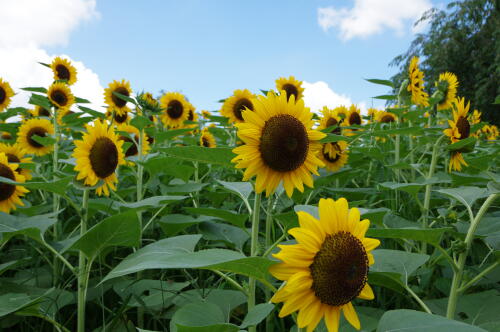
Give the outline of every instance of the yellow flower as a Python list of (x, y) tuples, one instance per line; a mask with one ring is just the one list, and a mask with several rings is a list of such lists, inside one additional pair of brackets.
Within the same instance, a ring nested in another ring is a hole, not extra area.
[[(470, 101), (465, 106), (465, 98), (460, 98), (454, 100), (453, 120), (447, 120), (450, 127), (444, 130), (444, 134), (450, 138), (451, 143), (455, 143), (461, 140), (469, 137), (470, 133), (470, 124), (467, 118), (467, 114), (469, 110), (470, 106)], [(462, 165), (467, 166), (467, 164), (464, 159), (462, 155), (462, 151), (452, 151), (449, 166), (449, 170), (461, 171)]]
[(34, 117), (51, 117), (51, 112), (43, 107), (38, 105), (37, 104), (33, 110), (29, 110), (29, 113)]
[(188, 119), (189, 113), (189, 105), (187, 101), (183, 95), (179, 93), (175, 92), (168, 92), (163, 95), (160, 100), (161, 107), (163, 110), (161, 115), (161, 119), (163, 123), (166, 127), (174, 128), (183, 127), (184, 121)]
[(455, 74), (450, 72), (440, 73), (437, 83), (436, 81), (436, 86), (443, 94), (443, 99), (437, 103), (437, 110), (446, 110), (451, 108), (452, 104), (456, 97), (458, 84), (458, 80)]
[(347, 199), (341, 198), (336, 201), (329, 199), (321, 199), (319, 203), (319, 220), (304, 211), (297, 212), (300, 226), (289, 230), (288, 233), (295, 237), (298, 243), (291, 245), (279, 245), (281, 251), (273, 256), (283, 262), (270, 266), (270, 273), (277, 278), (287, 282), (274, 295), (271, 300), (273, 303), (285, 302), (278, 316), (284, 317), (298, 310), (297, 323), (299, 328), (307, 327), (308, 332), (313, 331), (323, 317), (329, 332), (336, 332), (338, 329), (341, 310), (348, 322), (356, 329), (360, 330), (360, 322), (352, 303), (355, 298), (370, 300), (374, 299), (374, 294), (367, 281), (369, 266), (375, 262), (371, 251), (381, 244), (379, 240), (364, 237), (371, 221), (365, 219), (360, 221), (360, 211), (356, 208), (349, 209)]
[(330, 127), (335, 126), (330, 132), (337, 135), (341, 135), (341, 129), (340, 125), (342, 121), (342, 119), (338, 116), (337, 109), (329, 109), (329, 108), (325, 106), (321, 111), (323, 116), (320, 118), (320, 122), (318, 128), (318, 130), (323, 130)]
[(225, 100), (220, 111), (221, 115), (228, 117), (230, 122), (236, 123), (240, 123), (244, 122), (242, 115), (242, 112), (247, 109), (253, 111), (254, 109), (254, 105), (252, 100), (256, 97), (249, 90), (246, 89), (242, 90), (234, 90), (233, 95)]
[(369, 117), (369, 121), (368, 122), (370, 123), (374, 121), (375, 121), (376, 117), (379, 112), (381, 112), (380, 110), (373, 108), (369, 108), (367, 111)]
[[(6, 213), (10, 213), (10, 211), (16, 209), (16, 205), (23, 206), (24, 205), (20, 198), (22, 196), (29, 191), (25, 187), (6, 183), (0, 182), (0, 211)], [(20, 183), (26, 182), (24, 176), (20, 174), (16, 171), (18, 167), (18, 164), (9, 163), (8, 158), (4, 152), (0, 152), (0, 176), (11, 180)]]
[(117, 96), (113, 92), (118, 93), (127, 97), (131, 97), (132, 91), (129, 81), (121, 80), (123, 81), (118, 81), (114, 80), (113, 82), (109, 83), (108, 88), (105, 89), (104, 96), (105, 102), (108, 106), (110, 111), (116, 113), (121, 116), (124, 112), (130, 110), (127, 106), (127, 101), (124, 100)]
[[(137, 143), (139, 142), (140, 132), (137, 128), (131, 125), (126, 124), (122, 124), (117, 126), (117, 131), (122, 132), (128, 133), (130, 137), (123, 136), (119, 136), (119, 140), (133, 144), (125, 151), (125, 158), (134, 156), (138, 156), (139, 151)], [(149, 141), (147, 135), (143, 131), (142, 140), (142, 155), (146, 155), (150, 150), (150, 146)], [(133, 166), (133, 163), (129, 164)]]
[(296, 80), (294, 76), (290, 76), (289, 78), (280, 77), (280, 78), (276, 80), (276, 87), (279, 92), (284, 92), (289, 100), (292, 95), (293, 95), (295, 99), (295, 101), (302, 99), (303, 95), (304, 89), (302, 86), (302, 81), (300, 81)]
[(13, 96), (14, 96), (14, 93), (8, 82), (3, 80), (4, 79), (0, 78), (0, 112), (1, 112), (6, 109), (9, 105)]
[(111, 123), (120, 124), (128, 123), (129, 122), (131, 118), (129, 114), (131, 112), (130, 108), (126, 107), (128, 108), (122, 109), (121, 113), (115, 112), (113, 112), (108, 109), (105, 114), (106, 117)]
[(45, 137), (54, 134), (54, 126), (50, 121), (46, 119), (41, 119), (35, 118), (27, 120), (20, 126), (18, 134), (17, 143), (19, 147), (29, 154), (34, 154), (38, 156), (42, 156), (51, 152), (53, 147), (52, 145), (45, 146), (35, 141), (32, 137), (36, 135), (41, 137)]
[[(17, 144), (12, 145), (8, 144), (0, 143), (0, 153), (4, 153), (7, 158), (9, 163), (13, 163), (17, 164), (22, 163), (32, 163), (32, 158), (26, 156), (26, 152)], [(32, 178), (30, 169), (23, 168), (19, 165), (16, 171), (23, 176), (24, 176), (25, 180), (29, 180)]]
[(123, 141), (119, 139), (113, 128), (104, 123), (99, 120), (95, 120), (93, 126), (86, 124), (87, 133), (84, 133), (82, 140), (78, 140), (74, 141), (76, 148), (74, 149), (73, 156), (76, 160), (76, 165), (74, 169), (78, 172), (77, 180), (84, 180), (84, 184), (88, 186), (95, 186), (101, 179), (104, 183), (96, 189), (97, 194), (109, 196), (109, 189), (116, 190), (115, 184), (118, 182), (116, 171), (119, 165), (125, 164), (124, 155), (122, 149)]
[(69, 86), (73, 84), (77, 81), (77, 73), (76, 69), (69, 60), (59, 57), (55, 57), (50, 66), (54, 74), (54, 80), (65, 80)]
[[(189, 121), (193, 122), (197, 122), (199, 117), (197, 113), (195, 112), (196, 108), (189, 102), (187, 102), (188, 106), (188, 116), (186, 120)], [(199, 124), (195, 123), (190, 123), (192, 124), (185, 124), (184, 127), (187, 128), (197, 128)]]
[(424, 80), (423, 82), (424, 74), (419, 70), (418, 64), (419, 58), (415, 56), (411, 60), (409, 68), (409, 83), (407, 89), (407, 91), (411, 93), (411, 100), (414, 104), (426, 107), (429, 106), (428, 98), (428, 94), (424, 90)]
[(67, 110), (75, 103), (75, 99), (69, 87), (65, 84), (61, 82), (56, 82), (51, 85), (48, 90), (47, 95), (49, 99), (57, 108)]
[(348, 156), (347, 145), (347, 141), (340, 141), (336, 142), (323, 144), (323, 147), (319, 155), (321, 160), (324, 162), (326, 169), (332, 172), (335, 172), (342, 168), (347, 162)]
[(201, 114), (203, 118), (208, 120), (209, 118), (210, 120), (211, 114), (208, 110), (203, 110), (202, 109)]
[[(363, 121), (360, 112), (361, 112), (359, 108), (355, 105), (351, 105), (349, 109), (345, 119), (343, 122), (343, 126), (345, 126), (362, 125)], [(353, 133), (361, 129), (347, 129), (346, 128), (345, 133), (346, 136), (351, 136), (355, 134)]]
[(499, 134), (499, 130), (498, 130), (497, 126), (493, 125), (486, 125), (482, 128), (482, 132), (485, 133), (487, 140), (492, 141), (496, 140)]
[(397, 121), (397, 118), (395, 114), (385, 111), (379, 111), (375, 116), (375, 120), (380, 123), (391, 123)]
[(216, 147), (216, 142), (214, 136), (209, 132), (208, 128), (204, 128), (201, 133), (200, 140), (200, 146), (206, 147), (208, 148), (212, 148)]
[(277, 96), (272, 92), (268, 92), (267, 97), (259, 96), (254, 100), (254, 111), (244, 111), (242, 114), (245, 122), (236, 124), (239, 137), (245, 144), (232, 150), (238, 155), (233, 160), (236, 164), (235, 168), (246, 168), (242, 181), (246, 181), (256, 175), (255, 189), (258, 194), (265, 190), (267, 196), (273, 193), (281, 181), (288, 196), (292, 195), (294, 188), (302, 192), (304, 189), (303, 184), (313, 188), (313, 181), (311, 173), (317, 174), (317, 168), (324, 165), (317, 156), (321, 145), (318, 141), (326, 135), (312, 128), (314, 124), (310, 110), (304, 106), (303, 100), (295, 101), (294, 97), (287, 98), (284, 94)]

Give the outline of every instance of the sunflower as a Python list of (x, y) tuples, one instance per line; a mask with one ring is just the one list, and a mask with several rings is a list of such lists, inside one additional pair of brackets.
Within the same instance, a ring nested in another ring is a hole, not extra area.
[(108, 88), (105, 89), (104, 94), (105, 102), (108, 106), (110, 110), (115, 112), (120, 115), (123, 115), (123, 113), (130, 109), (126, 106), (127, 102), (114, 94), (113, 92), (115, 92), (125, 96), (130, 97), (132, 93), (131, 87), (129, 82), (122, 79), (122, 82), (114, 80), (113, 82), (109, 83)]
[(380, 123), (391, 123), (397, 121), (397, 118), (395, 114), (385, 111), (379, 111), (375, 116), (375, 120)]
[(237, 123), (241, 123), (245, 121), (242, 116), (242, 112), (247, 109), (253, 111), (254, 109), (254, 104), (253, 100), (256, 96), (249, 91), (250, 90), (245, 89), (243, 90), (234, 90), (233, 95), (225, 100), (220, 111), (221, 115), (229, 118), (230, 122)]
[(93, 126), (86, 124), (87, 133), (84, 133), (82, 140), (78, 140), (74, 141), (76, 148), (74, 149), (73, 156), (76, 160), (76, 165), (74, 169), (78, 172), (77, 180), (85, 179), (84, 184), (90, 186), (94, 186), (101, 180), (105, 183), (96, 189), (97, 194), (109, 196), (109, 188), (116, 190), (115, 184), (119, 181), (115, 172), (119, 165), (125, 164), (124, 155), (122, 148), (124, 141), (119, 139), (113, 128), (100, 120), (95, 120)]
[(482, 131), (485, 135), (487, 140), (490, 141), (495, 141), (499, 134), (499, 131), (496, 125), (485, 125), (482, 129)]
[(330, 132), (337, 135), (341, 135), (341, 131), (340, 124), (342, 120), (338, 115), (336, 108), (332, 110), (325, 106), (321, 111), (323, 116), (320, 118), (320, 122), (318, 128), (318, 130), (323, 130), (330, 127), (336, 126)]
[[(7, 158), (9, 163), (13, 163), (17, 164), (22, 163), (32, 163), (32, 159), (30, 157), (26, 157), (26, 152), (20, 148), (18, 144), (14, 144), (12, 145), (8, 144), (0, 143), (0, 153), (4, 153)], [(23, 176), (24, 176), (25, 180), (31, 180), (32, 176), (31, 175), (31, 170), (23, 168), (19, 165), (16, 171)]]
[(338, 331), (341, 310), (347, 321), (359, 331), (360, 323), (352, 303), (355, 298), (370, 300), (374, 299), (374, 294), (367, 281), (369, 266), (375, 262), (371, 251), (380, 244), (379, 240), (364, 237), (371, 221), (365, 219), (360, 222), (360, 211), (356, 208), (349, 209), (347, 199), (341, 198), (336, 201), (329, 199), (320, 199), (319, 206), (320, 221), (304, 211), (297, 212), (300, 227), (290, 229), (288, 233), (295, 237), (298, 243), (291, 245), (279, 245), (281, 251), (273, 256), (283, 261), (270, 267), (270, 273), (278, 279), (286, 281), (285, 285), (278, 290), (270, 300), (275, 303), (285, 302), (278, 316), (284, 317), (298, 310), (297, 324), (299, 328), (307, 327), (308, 332), (313, 331), (323, 316), (328, 332)]
[[(188, 106), (188, 116), (186, 120), (189, 121), (193, 122), (197, 122), (199, 117), (197, 113), (195, 112), (196, 108), (189, 102), (187, 102)], [(189, 124), (185, 124), (184, 127), (187, 128), (196, 128), (198, 127), (197, 123), (191, 123)]]
[(209, 132), (208, 128), (204, 128), (201, 133), (200, 138), (200, 146), (206, 147), (208, 148), (212, 148), (216, 147), (216, 142), (214, 136)]
[(65, 84), (61, 82), (56, 82), (51, 85), (48, 90), (47, 95), (49, 99), (57, 108), (67, 110), (75, 103), (75, 99), (69, 87)]
[(75, 114), (75, 112), (68, 110), (59, 110), (59, 112), (57, 112), (57, 119), (58, 125), (62, 126), (65, 125), (64, 117), (71, 114)]
[(343, 105), (336, 107), (334, 110), (337, 114), (342, 120), (343, 122), (346, 119), (349, 113), (349, 110), (344, 106)]
[(29, 113), (34, 117), (51, 117), (51, 112), (42, 106), (36, 105), (34, 109), (33, 110), (29, 110)]
[(182, 94), (175, 92), (168, 92), (163, 95), (160, 100), (161, 108), (165, 110), (161, 113), (161, 119), (164, 125), (172, 128), (181, 127), (188, 118), (189, 114), (189, 105), (185, 98)]
[(367, 111), (369, 119), (368, 122), (370, 123), (376, 121), (377, 114), (382, 111), (379, 110), (374, 108), (369, 108)]
[[(25, 187), (11, 184), (5, 183), (0, 182), (0, 211), (8, 214), (12, 210), (16, 210), (16, 204), (20, 206), (24, 206), (23, 202), (21, 201), (20, 196), (24, 196), (24, 194), (30, 192)], [(18, 165), (13, 163), (9, 163), (8, 158), (4, 152), (0, 152), (0, 176), (4, 177), (16, 182), (21, 183), (25, 182), (25, 177), (17, 172)]]
[(42, 119), (34, 118), (25, 121), (20, 127), (18, 134), (17, 143), (19, 147), (29, 154), (34, 154), (38, 156), (42, 156), (51, 152), (53, 146), (51, 145), (44, 146), (33, 139), (32, 137), (36, 135), (41, 137), (45, 137), (54, 134), (54, 127), (52, 123), (46, 119)]
[(62, 80), (66, 81), (68, 85), (74, 84), (77, 80), (77, 73), (76, 69), (69, 60), (60, 57), (56, 57), (52, 62), (50, 66), (54, 74), (54, 80), (59, 81), (57, 80)]
[(106, 118), (112, 123), (119, 124), (127, 123), (129, 122), (131, 118), (129, 114), (131, 112), (130, 108), (127, 107), (126, 109), (122, 110), (122, 113), (120, 114), (116, 112), (113, 112), (108, 109), (105, 114)]
[(302, 81), (300, 81), (296, 80), (294, 76), (290, 76), (288, 79), (283, 77), (280, 78), (276, 80), (276, 86), (277, 90), (281, 92), (285, 92), (286, 95), (289, 100), (292, 95), (295, 97), (295, 101), (302, 99), (304, 90), (304, 88), (302, 88)]
[[(122, 124), (117, 126), (117, 131), (128, 133), (130, 137), (123, 136), (119, 136), (119, 140), (126, 142), (133, 144), (125, 151), (125, 157), (137, 156), (139, 152), (138, 146), (140, 131), (135, 127), (131, 125), (126, 124)], [(142, 140), (142, 156), (148, 153), (150, 149), (149, 139), (143, 131)]]
[(347, 142), (345, 141), (337, 141), (339, 142), (329, 143), (323, 144), (322, 150), (319, 155), (320, 159), (324, 162), (326, 169), (332, 172), (336, 172), (346, 164), (348, 159)]
[(0, 112), (1, 112), (8, 107), (14, 94), (13, 90), (11, 88), (9, 83), (1, 78), (0, 79)]
[(160, 111), (160, 107), (159, 103), (153, 96), (150, 92), (143, 92), (137, 96), (137, 101), (142, 108), (156, 113)]
[(208, 120), (212, 116), (210, 112), (207, 110), (203, 110), (202, 109), (201, 114), (203, 118)]
[(269, 91), (267, 97), (259, 96), (254, 101), (254, 111), (243, 111), (243, 117), (245, 122), (236, 124), (239, 138), (246, 144), (232, 150), (238, 155), (231, 161), (237, 163), (236, 168), (246, 168), (243, 178), (243, 182), (256, 175), (255, 191), (260, 194), (265, 188), (267, 196), (274, 192), (279, 183), (282, 182), (288, 196), (292, 195), (295, 186), (302, 193), (304, 182), (308, 187), (313, 187), (313, 181), (311, 173), (317, 174), (317, 168), (324, 165), (316, 155), (322, 145), (317, 141), (325, 137), (324, 133), (311, 129), (314, 124), (310, 110), (304, 106), (303, 100), (295, 101), (294, 97), (288, 98), (283, 94), (278, 96)]
[(414, 104), (426, 107), (429, 106), (428, 98), (428, 94), (424, 90), (424, 82), (423, 80), (424, 76), (423, 72), (419, 70), (418, 64), (419, 58), (415, 56), (411, 59), (409, 70), (409, 83), (407, 89), (407, 91), (411, 93), (411, 100)]
[(458, 84), (458, 80), (455, 74), (450, 72), (440, 73), (438, 81), (437, 80), (436, 84), (437, 89), (443, 94), (443, 98), (437, 104), (437, 110), (444, 110), (451, 109), (453, 102), (456, 97)]
[[(351, 105), (346, 116), (345, 121), (343, 121), (343, 125), (346, 126), (361, 125), (363, 122), (360, 112), (361, 112), (359, 108), (355, 105)], [(350, 136), (354, 135), (354, 132), (360, 130), (358, 129), (349, 129), (345, 130), (345, 136)]]
[[(483, 114), (476, 109), (475, 109), (472, 114), (469, 115), (468, 119), (471, 126), (477, 124), (481, 122), (481, 115)], [(477, 138), (479, 138), (481, 134), (481, 129), (479, 129), (474, 132), (469, 135)]]
[[(470, 106), (470, 101), (465, 106), (465, 98), (460, 98), (454, 100), (453, 120), (448, 120), (449, 128), (444, 130), (444, 134), (450, 138), (451, 143), (455, 143), (461, 140), (469, 137), (470, 133), (470, 124), (467, 118), (467, 114), (469, 110)], [(462, 165), (468, 166), (462, 156), (462, 151), (458, 150), (452, 152), (450, 160), (449, 169), (460, 171)]]

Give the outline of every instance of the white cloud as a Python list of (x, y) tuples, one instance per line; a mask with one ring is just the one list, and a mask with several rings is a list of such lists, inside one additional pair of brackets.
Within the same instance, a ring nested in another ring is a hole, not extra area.
[(304, 88), (304, 97), (303, 97), (305, 105), (310, 108), (314, 112), (318, 112), (325, 106), (332, 108), (343, 105), (348, 107), (352, 103), (350, 98), (345, 95), (338, 94), (331, 89), (326, 82), (320, 81), (314, 83), (310, 83), (305, 81), (301, 84)]
[(393, 0), (354, 0), (354, 5), (351, 9), (345, 8), (338, 8), (332, 7), (318, 8), (318, 24), (326, 31), (332, 28), (338, 28), (340, 39), (347, 40), (357, 37), (367, 37), (376, 34), (378, 34), (387, 29), (393, 30), (400, 35), (408, 31), (417, 32), (423, 29), (422, 24), (414, 28), (408, 28), (409, 24), (413, 25), (414, 22), (419, 19), (424, 12), (432, 7), (430, 0), (413, 0), (409, 1)]
[[(27, 103), (30, 93), (24, 92), (19, 88), (38, 86), (47, 87), (53, 80), (52, 71), (38, 62), (50, 63), (54, 57), (60, 54), (49, 55), (43, 47), (67, 44), (72, 31), (82, 23), (100, 17), (95, 8), (96, 0), (21, 0), (11, 1), (1, 0), (0, 23), (0, 31), (5, 32), (0, 35), (0, 62), (2, 66), (0, 76), (8, 81), (17, 94), (13, 99), (11, 107), (20, 106), (33, 107)], [(103, 89), (100, 84), (98, 75), (82, 63), (64, 55), (62, 56), (70, 59), (77, 70), (78, 82), (70, 88), (76, 96), (90, 100), (93, 108), (99, 108), (103, 103)]]

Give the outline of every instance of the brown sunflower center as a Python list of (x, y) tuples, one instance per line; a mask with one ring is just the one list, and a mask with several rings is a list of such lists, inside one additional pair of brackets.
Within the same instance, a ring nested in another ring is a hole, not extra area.
[(3, 132), (1, 136), (1, 138), (5, 140), (9, 140), (13, 138), (12, 137), (11, 134), (7, 132)]
[(48, 110), (42, 107), (41, 106), (38, 110), (38, 116), (43, 116), (50, 117), (51, 114), (50, 113)]
[(193, 110), (189, 110), (188, 117), (188, 121), (193, 121), (194, 119), (194, 114)]
[(279, 172), (287, 172), (292, 171), (302, 166), (307, 157), (309, 146), (309, 141), (307, 131), (301, 121), (291, 115), (285, 114), (281, 114), (272, 117), (266, 121), (262, 132), (260, 145), (259, 147), (262, 158), (265, 164), (272, 169)]
[(30, 145), (35, 148), (41, 148), (44, 146), (33, 139), (33, 136), (38, 135), (36, 136), (44, 137), (47, 135), (47, 131), (45, 128), (39, 127), (34, 127), (30, 129), (27, 134), (27, 140)]
[(297, 87), (295, 85), (287, 83), (288, 84), (284, 84), (282, 88), (286, 93), (287, 97), (287, 101), (292, 95), (296, 98), (294, 99), (297, 100), (299, 92)]
[(167, 112), (170, 118), (175, 119), (177, 119), (181, 117), (183, 113), (184, 109), (182, 104), (180, 101), (176, 100), (173, 100), (169, 102), (167, 108)]
[[(0, 183), (0, 202), (5, 200), (9, 198), (14, 194), (16, 187), (17, 186), (5, 183)], [(7, 178), (14, 181), (16, 180), (15, 176), (13, 172), (7, 165), (1, 164), (0, 165), (0, 176)]]
[(349, 116), (349, 123), (352, 125), (361, 125), (361, 118), (358, 112), (351, 112), (351, 114)]
[(89, 157), (92, 169), (99, 178), (103, 179), (111, 175), (115, 170), (118, 164), (118, 151), (116, 146), (112, 140), (106, 137), (99, 137), (95, 142), (90, 150)]
[[(118, 108), (121, 108), (125, 106), (127, 102), (114, 94), (113, 93), (111, 97), (113, 102)], [(130, 93), (128, 89), (124, 87), (120, 86), (121, 87), (117, 87), (114, 91), (115, 92), (128, 97), (130, 96)]]
[(334, 306), (338, 306), (346, 304), (358, 296), (366, 284), (368, 271), (368, 257), (365, 249), (360, 240), (348, 232), (341, 231), (334, 234), (327, 235), (320, 249), (314, 258), (313, 262), (309, 267), (313, 279), (312, 290), (322, 303)]
[(7, 153), (6, 155), (9, 163), (20, 163), (20, 159), (15, 155), (10, 153)]
[[(121, 137), (119, 139), (124, 141), (125, 142), (131, 143), (131, 146), (129, 147), (125, 153), (126, 158), (127, 157), (134, 156), (138, 154), (138, 148), (134, 141), (131, 138), (123, 136), (119, 136)], [(138, 141), (138, 137), (133, 138), (137, 141)]]
[(385, 123), (389, 123), (394, 122), (395, 118), (391, 115), (385, 114), (387, 115), (385, 115), (381, 118), (380, 122)]
[(120, 124), (126, 122), (128, 116), (127, 112), (122, 113), (121, 115), (117, 113), (116, 112), (114, 118), (115, 122), (120, 123)]
[(0, 87), (0, 104), (2, 104), (5, 100), (7, 96), (6, 92), (3, 87)]
[(325, 144), (322, 151), (324, 157), (328, 162), (333, 163), (339, 160), (341, 156), (341, 150), (337, 143), (332, 143), (334, 148), (337, 152), (338, 153), (334, 156), (336, 157), (331, 157), (330, 153), (328, 152), (327, 145)]
[(210, 147), (210, 142), (207, 137), (203, 136), (202, 139), (202, 143), (204, 147)]
[(456, 124), (458, 130), (461, 136), (460, 135), (460, 139), (464, 139), (469, 137), (470, 131), (470, 125), (468, 121), (465, 117), (461, 116), (460, 116), (457, 121)]
[(64, 91), (59, 89), (54, 89), (51, 94), (51, 98), (59, 107), (63, 107), (67, 105), (68, 101), (68, 97)]
[(235, 102), (233, 109), (233, 112), (236, 118), (242, 121), (244, 120), (242, 116), (242, 112), (246, 109), (248, 109), (253, 111), (253, 105), (250, 100), (246, 98), (242, 98)]
[(341, 130), (339, 126), (338, 127), (338, 122), (335, 118), (331, 117), (327, 120), (326, 127), (328, 128), (337, 125), (337, 127), (331, 130), (331, 133), (338, 135), (342, 134), (341, 133)]
[(56, 69), (58, 79), (63, 80), (70, 80), (70, 70), (64, 65), (60, 64), (56, 66), (55, 71)]

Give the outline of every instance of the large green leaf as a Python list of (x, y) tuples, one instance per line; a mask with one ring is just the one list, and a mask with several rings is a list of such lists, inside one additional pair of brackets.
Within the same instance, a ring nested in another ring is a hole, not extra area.
[(188, 207), (184, 209), (189, 213), (208, 216), (214, 217), (218, 219), (224, 220), (239, 227), (244, 228), (245, 223), (249, 216), (248, 214), (238, 214), (232, 211), (216, 208), (194, 208)]
[(444, 317), (413, 310), (401, 309), (403, 310), (397, 310), (387, 311), (382, 317), (377, 328), (377, 332), (392, 332), (396, 331), (415, 332), (426, 332), (430, 331), (449, 332), (485, 332), (486, 330), (470, 325), (453, 320), (450, 320)]
[(140, 245), (141, 227), (136, 211), (130, 209), (129, 211), (106, 218), (93, 227), (80, 237), (71, 247), (73, 249), (77, 249), (83, 251), (87, 257), (93, 259), (104, 249), (108, 247), (119, 246), (127, 246), (131, 247)]
[(379, 79), (371, 78), (373, 79), (364, 79), (367, 81), (375, 84), (388, 86), (392, 88), (394, 88), (394, 86), (393, 82), (389, 80)]
[(72, 182), (73, 177), (66, 177), (55, 181), (39, 182), (32, 182), (18, 183), (11, 180), (7, 178), (0, 177), (0, 182), (8, 183), (10, 184), (23, 186), (29, 189), (34, 190), (42, 190), (58, 194), (65, 197), (67, 191), (68, 185)]
[(223, 147), (217, 148), (208, 148), (196, 146), (186, 146), (184, 147), (175, 147), (161, 148), (161, 150), (171, 156), (181, 159), (193, 161), (210, 164), (219, 165), (231, 168), (235, 166), (230, 162), (236, 155), (232, 152), (232, 148), (227, 148)]
[(16, 235), (24, 235), (40, 242), (43, 242), (43, 235), (48, 228), (54, 224), (56, 220), (53, 213), (35, 216), (33, 217), (25, 217), (10, 215), (0, 212), (0, 228), (1, 242), (5, 242)]
[(193, 225), (197, 224), (201, 222), (210, 220), (211, 218), (203, 216), (199, 218), (196, 218), (192, 216), (177, 214), (170, 214), (162, 217), (158, 222), (160, 226), (167, 236), (171, 236), (175, 235), (186, 228)]
[(398, 250), (379, 249), (373, 251), (375, 262), (370, 268), (370, 271), (375, 272), (386, 272), (399, 274), (400, 281), (404, 284), (406, 284), (410, 275), (414, 272), (429, 259), (429, 255), (406, 252)]
[(186, 198), (186, 196), (170, 196), (167, 195), (163, 196), (155, 196), (144, 199), (140, 201), (129, 203), (114, 202), (115, 207), (116, 206), (128, 208), (133, 209), (145, 209), (153, 207), (160, 207), (170, 202), (181, 200)]
[(149, 158), (144, 164), (145, 169), (152, 175), (160, 174), (164, 174), (169, 175), (182, 180), (186, 182), (190, 179), (195, 170), (195, 168), (191, 166), (183, 164), (184, 162), (172, 157), (162, 156), (156, 156), (158, 157)]
[(274, 308), (274, 304), (268, 303), (263, 303), (258, 305), (253, 308), (248, 312), (240, 326), (240, 328), (245, 328), (249, 326), (253, 326), (258, 324), (268, 316)]
[(22, 310), (22, 309), (35, 304), (41, 301), (44, 295), (50, 293), (54, 289), (49, 289), (45, 294), (41, 295), (33, 295), (21, 293), (8, 293), (0, 295), (0, 317), (4, 316), (11, 313)]
[(199, 230), (205, 239), (215, 241), (223, 241), (228, 247), (233, 248), (233, 247), (239, 250), (242, 250), (245, 243), (250, 237), (249, 232), (238, 227), (221, 223), (209, 222), (204, 222), (199, 225)]
[(237, 195), (243, 199), (244, 200), (248, 201), (249, 198), (253, 190), (251, 183), (247, 182), (229, 182), (218, 180), (218, 181), (223, 187), (225, 189)]
[(435, 190), (438, 192), (445, 195), (450, 197), (460, 202), (466, 206), (471, 207), (475, 202), (477, 200), (488, 196), (488, 190), (484, 188), (474, 187), (460, 187), (458, 188), (454, 188)]
[(217, 305), (209, 302), (197, 302), (188, 304), (177, 310), (172, 318), (171, 329), (178, 332), (239, 332), (239, 327), (235, 325), (227, 323), (222, 311)]

